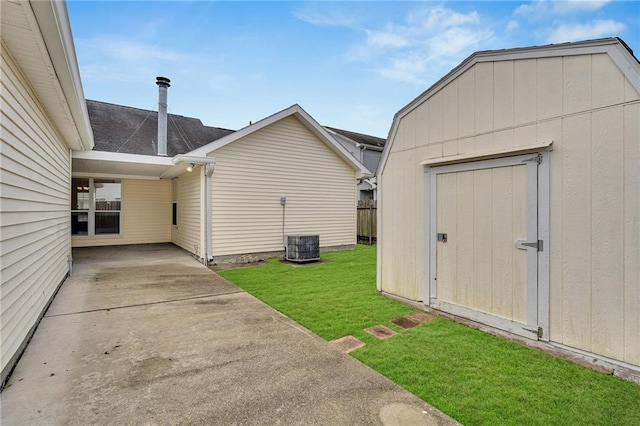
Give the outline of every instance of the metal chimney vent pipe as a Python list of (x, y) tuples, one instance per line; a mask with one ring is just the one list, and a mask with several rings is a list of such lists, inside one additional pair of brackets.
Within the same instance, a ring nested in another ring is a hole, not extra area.
[(167, 90), (170, 85), (170, 81), (167, 77), (158, 76), (156, 79), (156, 83), (159, 88), (158, 113), (158, 156), (167, 156)]

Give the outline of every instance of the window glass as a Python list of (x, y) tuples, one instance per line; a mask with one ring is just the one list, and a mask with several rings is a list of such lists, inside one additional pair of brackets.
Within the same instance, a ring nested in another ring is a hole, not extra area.
[(118, 234), (120, 231), (120, 212), (115, 212), (112, 211), (108, 212), (95, 212), (95, 235), (106, 234)]
[(71, 226), (73, 235), (88, 235), (88, 212), (71, 212)]
[(88, 178), (72, 178), (72, 185), (71, 210), (89, 210), (90, 204), (90, 183)]
[(119, 211), (121, 207), (121, 186), (120, 182), (111, 180), (102, 180), (94, 179), (95, 193), (95, 211)]

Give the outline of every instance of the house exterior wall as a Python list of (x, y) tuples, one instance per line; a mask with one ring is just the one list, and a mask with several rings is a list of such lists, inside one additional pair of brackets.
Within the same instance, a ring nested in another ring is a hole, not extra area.
[(558, 57), (547, 57), (476, 63), (401, 119), (384, 169), (379, 177), (381, 220), (379, 286), (383, 291), (414, 300), (422, 300), (425, 286), (425, 197), (423, 160), (462, 154), (470, 154), (553, 141), (553, 150), (550, 154), (550, 341), (640, 366), (640, 228), (640, 169), (640, 96), (607, 53)]
[(204, 215), (202, 211), (202, 181), (201, 168), (198, 168), (190, 173), (186, 173), (178, 177), (175, 182), (176, 191), (175, 198), (177, 202), (177, 225), (171, 227), (171, 242), (188, 251), (201, 257), (204, 255), (204, 244), (202, 240), (203, 234), (202, 230), (203, 226)]
[(213, 225), (212, 230), (213, 256), (221, 256), (278, 251), (283, 251), (283, 208), (280, 203), (280, 197), (287, 197), (285, 216), (285, 234), (319, 234), (321, 247), (354, 245), (356, 241), (356, 173), (350, 166), (312, 133), (295, 117), (289, 116), (212, 152), (217, 161), (212, 180)]
[(122, 230), (121, 235), (98, 236), (94, 237), (82, 236), (73, 236), (72, 241), (72, 247), (102, 246), (111, 245), (156, 243), (171, 242), (171, 180), (163, 180), (122, 179), (122, 201), (121, 220)]
[(2, 381), (6, 377), (7, 369), (13, 365), (14, 357), (60, 283), (66, 278), (69, 270), (68, 260), (71, 250), (69, 207), (70, 203), (70, 178), (71, 168), (70, 151), (54, 127), (20, 69), (2, 46), (0, 70), (0, 81), (2, 97), (0, 116), (0, 288), (1, 359)]

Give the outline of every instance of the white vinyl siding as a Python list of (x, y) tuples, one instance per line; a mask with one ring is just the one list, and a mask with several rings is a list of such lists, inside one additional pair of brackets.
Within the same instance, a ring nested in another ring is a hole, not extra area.
[(355, 220), (356, 182), (354, 170), (323, 142), (306, 128), (297, 118), (289, 116), (213, 152), (217, 161), (212, 184), (213, 216), (213, 256), (276, 251), (283, 250), (282, 228), (283, 208), (280, 202), (281, 197), (287, 197), (285, 217), (285, 234), (319, 234), (321, 247), (354, 245), (356, 238)]
[(70, 152), (54, 128), (32, 90), (14, 62), (7, 54), (3, 45), (1, 69), (1, 94), (0, 133), (1, 137), (0, 160), (0, 282), (1, 366), (3, 372), (33, 326), (57, 287), (65, 278), (68, 272), (68, 257), (71, 245), (70, 224)]
[(161, 243), (171, 241), (171, 180), (163, 180), (123, 179), (121, 190), (122, 197), (121, 218), (122, 229), (120, 235), (110, 235), (90, 237), (84, 236), (73, 236), (72, 241), (73, 247), (99, 246), (129, 244)]
[(640, 366), (640, 229), (640, 172), (640, 96), (609, 56), (603, 53), (572, 56), (477, 63), (404, 116), (399, 123), (385, 169), (379, 179), (381, 198), (380, 284), (381, 290), (414, 300), (421, 300), (425, 283), (424, 237), (424, 214), (425, 194), (422, 161), (452, 155), (477, 153), (553, 141), (553, 150), (550, 155), (550, 339), (554, 342)]
[(201, 209), (202, 200), (201, 183), (201, 167), (196, 167), (193, 172), (183, 174), (175, 181), (176, 193), (175, 198), (177, 202), (177, 226), (172, 227), (171, 236), (171, 241), (184, 249), (201, 257), (203, 256), (203, 234), (202, 229), (203, 213)]

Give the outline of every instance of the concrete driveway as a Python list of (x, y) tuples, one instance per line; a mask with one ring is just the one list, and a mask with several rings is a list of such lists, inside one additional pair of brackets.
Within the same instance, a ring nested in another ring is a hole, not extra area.
[(1, 395), (1, 425), (50, 424), (323, 424), (329, 425), (384, 424), (390, 425), (449, 424), (453, 422), (414, 396), (217, 275), (171, 244), (75, 249), (73, 276), (64, 283)]

